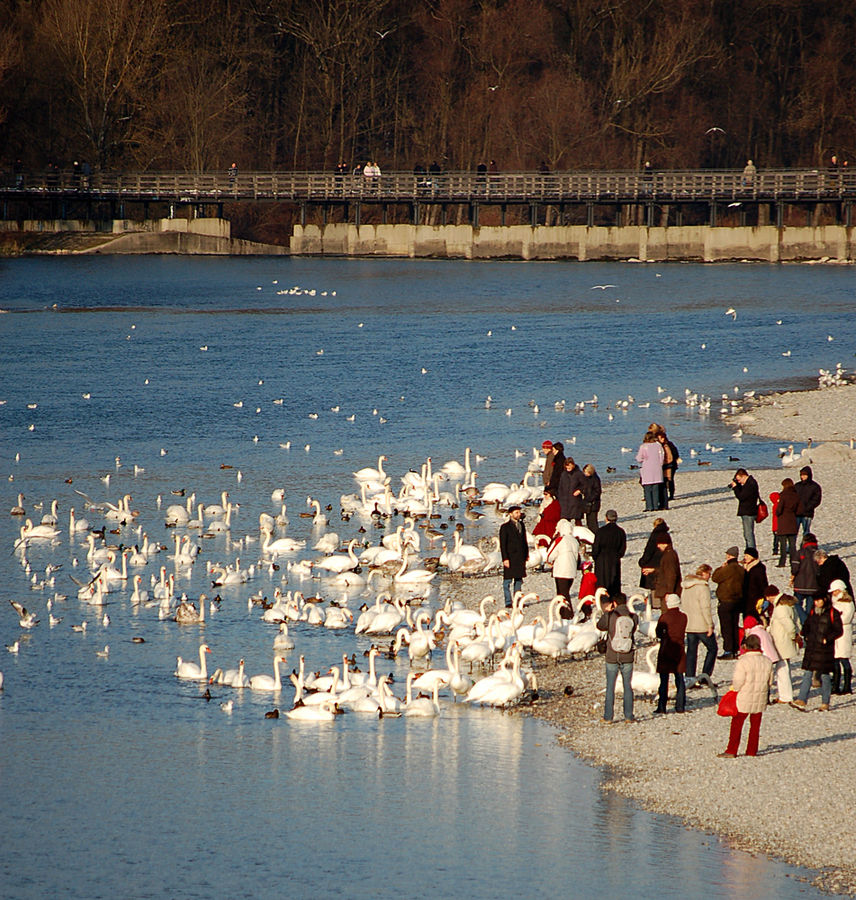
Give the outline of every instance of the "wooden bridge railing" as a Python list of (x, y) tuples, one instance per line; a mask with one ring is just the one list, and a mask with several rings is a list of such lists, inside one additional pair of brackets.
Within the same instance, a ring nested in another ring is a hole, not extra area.
[(79, 171), (56, 169), (39, 173), (8, 172), (0, 174), (0, 197), (24, 199), (59, 197), (107, 200), (189, 202), (261, 201), (266, 200), (329, 203), (360, 201), (370, 203), (439, 202), (462, 203), (587, 203), (629, 202), (680, 203), (724, 201), (812, 201), (856, 199), (856, 169), (762, 169), (749, 179), (739, 170), (588, 171), (547, 173), (515, 172), (488, 175), (469, 172), (424, 173), (390, 172), (374, 177), (317, 172), (174, 173), (83, 173)]

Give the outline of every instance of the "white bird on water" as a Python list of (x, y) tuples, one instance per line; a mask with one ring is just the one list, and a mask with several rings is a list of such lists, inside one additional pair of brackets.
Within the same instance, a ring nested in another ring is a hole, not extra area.
[(729, 315), (733, 317), (731, 318), (736, 321), (737, 316), (737, 312), (736, 311), (733, 307), (729, 307), (725, 312), (725, 315)]

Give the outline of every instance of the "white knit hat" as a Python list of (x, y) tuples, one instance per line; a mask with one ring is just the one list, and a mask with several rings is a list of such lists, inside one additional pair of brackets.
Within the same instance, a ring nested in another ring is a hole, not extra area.
[(681, 603), (680, 597), (676, 594), (672, 593), (673, 594), (666, 594), (665, 599), (666, 607), (670, 609), (673, 608), (679, 608)]
[(829, 592), (832, 593), (838, 591), (845, 592), (847, 591), (847, 587), (844, 581), (839, 579), (837, 579), (832, 581), (829, 587)]

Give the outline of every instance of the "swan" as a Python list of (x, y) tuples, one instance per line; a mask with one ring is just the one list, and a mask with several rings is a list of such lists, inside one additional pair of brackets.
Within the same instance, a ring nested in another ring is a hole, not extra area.
[[(656, 670), (656, 655), (659, 648), (659, 644), (652, 645), (644, 656), (648, 668), (647, 672), (640, 669), (634, 669), (631, 676), (631, 688), (634, 694), (641, 694), (652, 695), (658, 692), (660, 684), (660, 676)], [(615, 688), (616, 694), (623, 694), (623, 678), (617, 678)]]
[(453, 627), (471, 628), (478, 622), (485, 623), (487, 620), (486, 605), (495, 603), (494, 595), (486, 595), (479, 603), (478, 611), (462, 607), (455, 609), (445, 609), (438, 611), (434, 626), (442, 622)]
[(185, 526), (190, 519), (192, 509), (195, 502), (195, 494), (192, 494), (187, 498), (186, 505), (176, 504), (169, 505), (165, 514), (165, 524), (168, 526)]
[(20, 531), (20, 541), (27, 541), (36, 539), (41, 540), (53, 540), (58, 537), (60, 533), (59, 529), (52, 525), (42, 524), (34, 525), (31, 519), (27, 518), (24, 525)]
[(23, 516), (26, 514), (26, 510), (23, 505), (24, 501), (24, 496), (21, 492), (17, 496), (17, 501), (15, 506), (10, 509), (10, 514), (14, 516)]
[(41, 523), (43, 525), (56, 526), (58, 522), (57, 512), (58, 508), (58, 501), (55, 499), (51, 501), (51, 512), (42, 516)]
[(139, 588), (142, 582), (142, 576), (138, 575), (135, 575), (133, 580), (134, 588), (130, 599), (132, 604), (139, 605), (148, 601), (148, 592)]
[(224, 516), (229, 506), (228, 499), (228, 492), (224, 490), (221, 494), (221, 504), (213, 504), (209, 506), (205, 506), (204, 511), (207, 518), (220, 518)]
[(287, 623), (283, 621), (280, 625), (280, 630), (274, 640), (273, 646), (275, 650), (282, 651), (293, 649), (295, 645), (293, 640), (289, 635)]
[(404, 556), (399, 570), (393, 577), (394, 583), (409, 584), (424, 584), (430, 582), (436, 575), (436, 573), (423, 568), (417, 568), (406, 572), (409, 556), (409, 547), (405, 547), (404, 552)]
[[(520, 674), (520, 654), (519, 645), (514, 644), (509, 650), (496, 672), (479, 680), (472, 686), (463, 702), (482, 703), (490, 705), (506, 705), (519, 697), (525, 688), (523, 680)], [(510, 662), (512, 667), (510, 673), (508, 667)]]
[(325, 611), (325, 617), (322, 624), (328, 629), (339, 630), (347, 628), (353, 620), (353, 615), (350, 610), (342, 607), (334, 606), (330, 606)]
[(327, 517), (322, 512), (322, 508), (320, 502), (309, 497), (307, 497), (307, 505), (312, 506), (315, 510), (313, 517), (313, 526), (318, 527), (326, 527), (327, 523)]
[(383, 463), (389, 459), (384, 455), (379, 455), (377, 468), (365, 467), (353, 473), (354, 478), (359, 481), (377, 481), (383, 483), (387, 476), (383, 468)]
[(302, 540), (285, 537), (274, 540), (270, 540), (272, 536), (270, 531), (264, 530), (265, 537), (260, 551), (265, 554), (277, 555), (283, 553), (288, 553), (303, 549), (306, 545), (306, 541)]
[(174, 675), (181, 679), (203, 681), (207, 680), (207, 667), (206, 654), (211, 652), (209, 645), (202, 643), (199, 648), (199, 665), (189, 661), (184, 661), (181, 657), (177, 657), (177, 666)]
[[(245, 673), (245, 662), (242, 658), (239, 662), (239, 666), (237, 671), (229, 670), (224, 674), (223, 683), (226, 685), (236, 689), (242, 689), (249, 686), (249, 680)], [(232, 675), (228, 679), (226, 675)]]
[(434, 682), (432, 693), (432, 698), (422, 697), (412, 698), (412, 686), (414, 678), (414, 672), (409, 672), (407, 678), (407, 689), (406, 702), (402, 710), (404, 715), (410, 717), (433, 717), (438, 715), (440, 711), (438, 698), (440, 686), (439, 682)]
[(199, 609), (191, 602), (184, 595), (173, 617), (177, 624), (204, 624), (205, 620), (205, 606), (206, 598), (205, 594), (201, 594), (199, 598)]
[(383, 612), (388, 612), (397, 611), (395, 606), (389, 602), (389, 594), (383, 593), (377, 595), (374, 605), (371, 607), (363, 606), (355, 626), (355, 634), (363, 633), (373, 620), (375, 616)]
[(441, 467), (441, 471), (445, 476), (451, 480), (464, 479), (468, 478), (471, 472), (470, 457), (471, 451), (470, 447), (466, 447), (464, 458), (465, 460), (463, 465), (456, 460), (451, 460), (447, 462)]
[(300, 721), (334, 721), (339, 709), (334, 699), (330, 698), (325, 700), (316, 706), (301, 704), (296, 705), (290, 710), (283, 714), (290, 719)]
[(317, 542), (313, 545), (313, 549), (325, 554), (332, 554), (339, 546), (339, 535), (331, 531), (322, 535)]
[(473, 679), (460, 671), (460, 649), (458, 644), (454, 643), (450, 660), (449, 647), (447, 647), (447, 658), (451, 671), (451, 676), (448, 683), (454, 697), (466, 695), (473, 685)]
[(354, 569), (359, 566), (359, 560), (353, 552), (354, 547), (359, 541), (355, 538), (348, 543), (346, 554), (336, 554), (319, 559), (314, 562), (315, 568), (322, 568), (335, 573), (341, 573), (345, 571)]
[(265, 691), (280, 691), (282, 687), (279, 666), (280, 662), (286, 662), (285, 657), (275, 656), (273, 661), (274, 675), (261, 674), (250, 677), (249, 682), (249, 688), (252, 690)]
[(391, 608), (377, 612), (363, 629), (362, 633), (371, 635), (386, 634), (390, 634), (404, 622), (404, 614), (400, 602), (397, 601)]
[(304, 683), (298, 680), (299, 689), (295, 696), (295, 703), (299, 698), (306, 705), (319, 705), (328, 700), (336, 700), (339, 692), (340, 668), (335, 666), (330, 669), (330, 675), (316, 678), (312, 686), (318, 685), (320, 688), (304, 696), (303, 691)]
[(426, 609), (419, 612), (416, 618), (412, 632), (406, 628), (401, 628), (397, 631), (394, 651), (397, 655), (403, 641), (408, 644), (408, 653), (411, 666), (417, 660), (426, 657), (430, 660), (430, 656), (436, 645), (433, 632), (420, 626), (424, 623), (430, 622), (432, 616)]

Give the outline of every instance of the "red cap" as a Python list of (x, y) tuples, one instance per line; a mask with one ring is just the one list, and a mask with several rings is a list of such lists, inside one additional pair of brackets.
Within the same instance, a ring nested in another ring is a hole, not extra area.
[(550, 440), (544, 440), (542, 443), (542, 449), (552, 449), (553, 445), (552, 441)]

